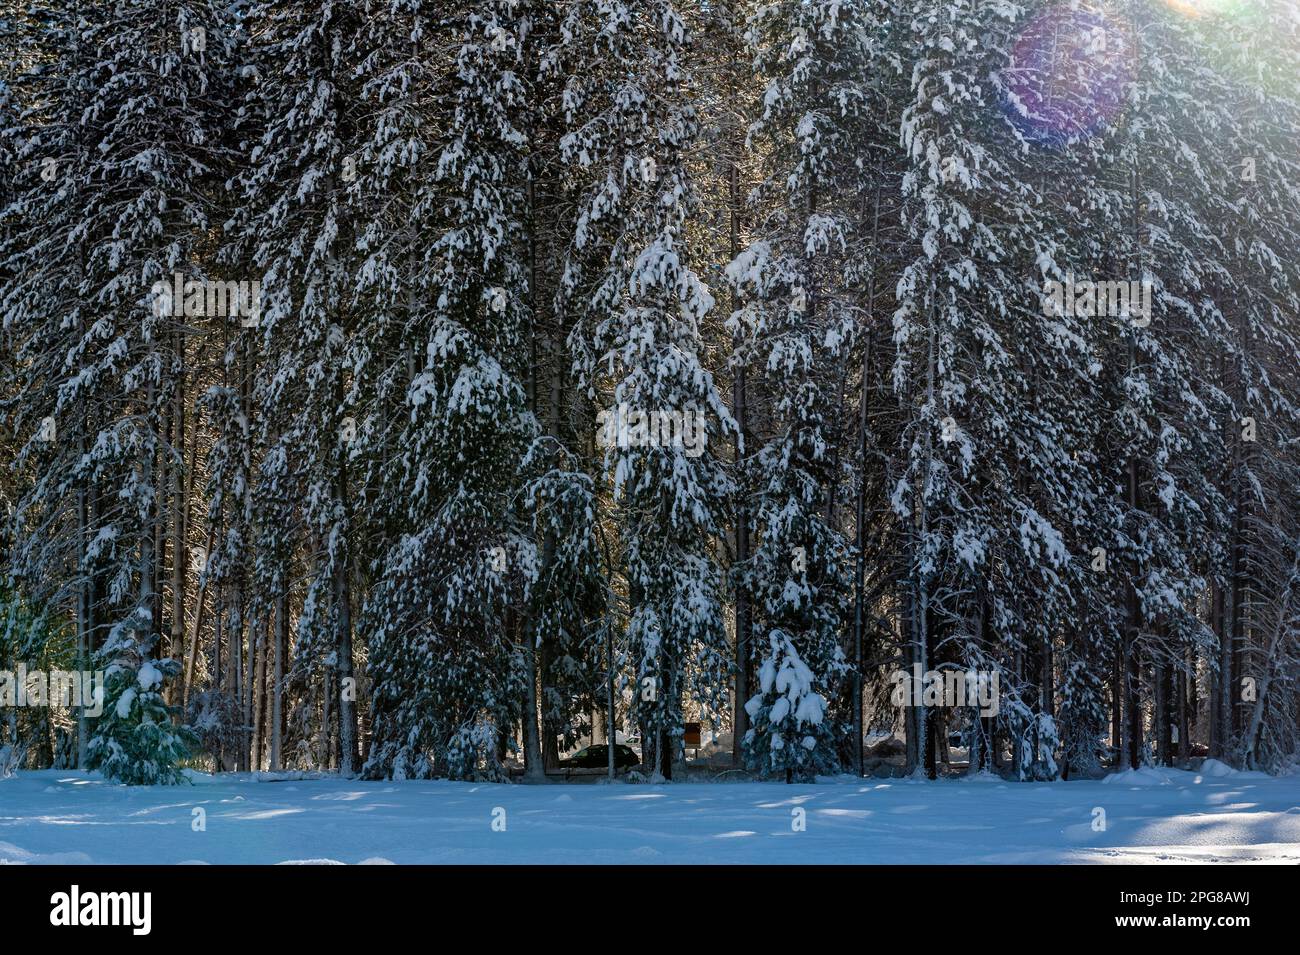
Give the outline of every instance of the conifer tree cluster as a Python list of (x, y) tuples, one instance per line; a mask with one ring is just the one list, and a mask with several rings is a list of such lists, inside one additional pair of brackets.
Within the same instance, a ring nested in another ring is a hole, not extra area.
[[(179, 781), (182, 769), (330, 769), (371, 778), (537, 779), (580, 742), (635, 739), (646, 778), (685, 776), (687, 722), (730, 736), (735, 766), (784, 780), (869, 769), (863, 738), (890, 731), (905, 742), (905, 771), (937, 776), (959, 742), (972, 771), (1043, 780), (1211, 756), (1237, 767), (1281, 771), (1300, 747), (1300, 16), (1287, 0), (1017, 0), (572, 0), (238, 0), (0, 0), (0, 546), (0, 670), (54, 665), (106, 672), (104, 711), (0, 712), (0, 753), (27, 766), (82, 765), (131, 784)], [(921, 675), (961, 673), (998, 694), (993, 708), (920, 691)]]

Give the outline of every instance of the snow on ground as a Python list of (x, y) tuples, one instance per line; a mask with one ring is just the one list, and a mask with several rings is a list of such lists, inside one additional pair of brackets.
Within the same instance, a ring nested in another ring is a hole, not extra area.
[[(0, 781), (0, 863), (706, 863), (1039, 863), (1300, 862), (1300, 775), (1277, 778), (1210, 765), (1205, 772), (1148, 769), (1100, 780), (1017, 785), (986, 776), (976, 780), (863, 780), (844, 776), (809, 785), (770, 783), (681, 783), (673, 785), (498, 785), (442, 782), (367, 782), (290, 773), (277, 782), (248, 776), (194, 776), (194, 786), (133, 788), (108, 783), (95, 774), (66, 771), (25, 772)], [(1105, 810), (1106, 831), (1094, 831), (1095, 807)], [(194, 831), (195, 808), (204, 809), (207, 831)], [(504, 809), (505, 832), (492, 829), (496, 809)], [(804, 810), (805, 831), (793, 831), (797, 808)]]

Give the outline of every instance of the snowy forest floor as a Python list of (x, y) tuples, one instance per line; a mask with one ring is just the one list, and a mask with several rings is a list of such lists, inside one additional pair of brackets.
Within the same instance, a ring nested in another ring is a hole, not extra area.
[[(105, 782), (98, 774), (54, 770), (27, 772), (0, 781), (0, 863), (132, 864), (203, 863), (694, 863), (1111, 863), (1300, 862), (1300, 774), (1274, 778), (1209, 764), (1200, 772), (1143, 769), (1093, 781), (1010, 783), (991, 777), (934, 781), (832, 778), (816, 784), (744, 783), (681, 783), (673, 785), (496, 785), (437, 781), (365, 782), (334, 777), (193, 776), (193, 786), (132, 788)], [(1093, 831), (1097, 808), (1105, 811), (1105, 831)], [(805, 831), (794, 831), (799, 809), (804, 810)], [(505, 831), (494, 828), (503, 808)]]

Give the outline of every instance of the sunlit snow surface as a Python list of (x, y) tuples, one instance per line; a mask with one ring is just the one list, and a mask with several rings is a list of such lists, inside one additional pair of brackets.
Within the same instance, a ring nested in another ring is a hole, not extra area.
[[(811, 786), (768, 783), (681, 783), (669, 785), (501, 785), (436, 782), (366, 782), (324, 778), (269, 782), (248, 777), (196, 777), (194, 786), (132, 788), (106, 783), (96, 775), (65, 771), (28, 772), (0, 781), (0, 863), (577, 863), (590, 864), (735, 863), (1041, 863), (1300, 862), (1300, 778), (1238, 773), (1211, 764), (1202, 772), (1142, 770), (1099, 781), (1017, 785), (992, 778), (936, 781), (831, 779)], [(194, 808), (205, 810), (206, 831), (193, 831)], [(494, 809), (505, 809), (505, 831), (493, 831)], [(1094, 831), (1097, 807), (1105, 811), (1106, 831)], [(807, 829), (795, 832), (796, 809), (803, 809)]]

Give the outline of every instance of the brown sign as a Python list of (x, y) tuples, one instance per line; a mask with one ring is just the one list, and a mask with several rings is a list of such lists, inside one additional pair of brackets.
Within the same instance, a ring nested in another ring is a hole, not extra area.
[(699, 747), (701, 743), (701, 724), (698, 722), (688, 722), (684, 724), (684, 745), (690, 747)]

